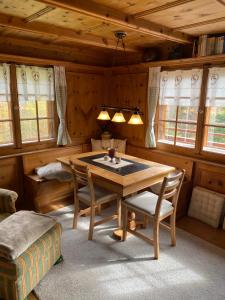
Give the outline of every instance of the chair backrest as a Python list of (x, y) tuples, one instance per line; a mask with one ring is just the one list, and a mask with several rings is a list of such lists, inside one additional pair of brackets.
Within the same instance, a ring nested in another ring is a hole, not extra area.
[(166, 177), (164, 178), (159, 195), (156, 208), (155, 214), (157, 217), (160, 213), (161, 205), (163, 200), (172, 200), (172, 204), (174, 208), (175, 214), (176, 212), (177, 204), (181, 187), (184, 179), (185, 174), (185, 170), (176, 170), (176, 171), (170, 174)]
[(87, 186), (89, 189), (92, 201), (95, 202), (95, 198), (94, 187), (91, 173), (88, 167), (89, 166), (75, 164), (71, 161), (70, 160), (70, 165), (72, 172), (74, 183), (74, 191), (76, 194), (79, 187), (79, 184)]

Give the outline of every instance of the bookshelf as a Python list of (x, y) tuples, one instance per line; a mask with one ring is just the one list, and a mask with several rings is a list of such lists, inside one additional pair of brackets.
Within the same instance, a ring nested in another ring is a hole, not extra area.
[(224, 54), (225, 52), (225, 34), (221, 34), (211, 35), (203, 34), (205, 35), (201, 35), (198, 39), (197, 46), (195, 42), (194, 49), (194, 55), (199, 56), (207, 56)]

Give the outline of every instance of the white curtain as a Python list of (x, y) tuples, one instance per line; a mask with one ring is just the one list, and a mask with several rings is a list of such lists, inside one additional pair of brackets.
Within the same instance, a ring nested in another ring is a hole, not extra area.
[(67, 88), (66, 81), (65, 68), (62, 66), (54, 66), (55, 87), (57, 110), (60, 123), (59, 122), (58, 135), (57, 144), (60, 145), (64, 145), (69, 144), (71, 143), (71, 139), (68, 132), (65, 119), (66, 115), (67, 95)]
[(216, 107), (225, 107), (225, 67), (215, 67), (209, 69), (208, 82), (207, 94), (206, 101), (206, 106), (209, 107), (211, 106)]
[(160, 86), (160, 73), (161, 67), (156, 67), (152, 68), (149, 68), (148, 92), (147, 104), (148, 110), (148, 125), (146, 133), (145, 144), (146, 147), (150, 147), (151, 148), (156, 147), (155, 135), (154, 130), (154, 123), (157, 104), (159, 96)]
[(53, 68), (46, 68), (34, 66), (17, 65), (16, 68), (17, 79), (18, 95), (19, 102), (32, 101), (54, 101), (55, 99), (54, 91)]
[(0, 64), (0, 102), (6, 102), (10, 101), (10, 68), (8, 64), (2, 63), (4, 64)]
[(199, 106), (201, 87), (203, 69), (190, 69), (192, 70), (187, 70), (165, 71), (161, 72), (160, 87), (160, 93), (159, 104), (162, 105), (187, 106), (193, 106), (197, 107)]

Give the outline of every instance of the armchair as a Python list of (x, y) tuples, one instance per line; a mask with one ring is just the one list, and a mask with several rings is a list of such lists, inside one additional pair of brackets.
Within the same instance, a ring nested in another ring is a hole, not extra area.
[(16, 192), (5, 189), (1, 189), (0, 187), (0, 222), (15, 212), (16, 212), (15, 203), (18, 197), (18, 195)]

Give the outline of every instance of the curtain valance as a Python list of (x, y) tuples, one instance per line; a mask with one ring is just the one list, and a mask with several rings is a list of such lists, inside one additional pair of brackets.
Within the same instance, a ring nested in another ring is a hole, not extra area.
[(162, 105), (189, 106), (199, 106), (200, 93), (201, 89), (202, 77), (203, 69), (190, 69), (192, 70), (187, 70), (165, 71), (161, 72), (160, 85), (160, 93), (159, 104)]
[(10, 101), (10, 67), (8, 64), (4, 63), (2, 64), (0, 64), (0, 101), (2, 102), (6, 102)]
[(212, 106), (215, 107), (225, 107), (225, 67), (214, 67), (209, 69), (208, 84), (207, 92), (206, 105), (208, 107)]
[(41, 101), (39, 100), (53, 101), (55, 100), (54, 91), (54, 79), (53, 68), (45, 68), (34, 66), (17, 65), (16, 68), (17, 81), (18, 91), (18, 97), (20, 102), (27, 101)]

